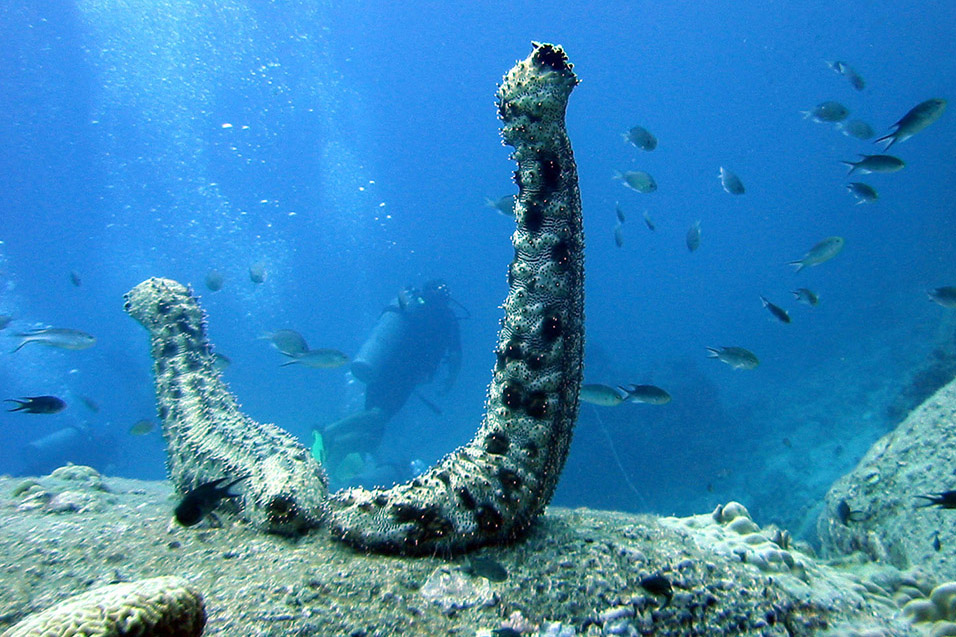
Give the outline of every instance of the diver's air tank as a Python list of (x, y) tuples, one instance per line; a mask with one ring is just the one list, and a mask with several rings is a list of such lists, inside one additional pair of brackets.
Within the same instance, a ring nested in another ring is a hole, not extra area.
[(421, 303), (421, 298), (412, 289), (404, 289), (398, 296), (395, 302), (383, 310), (368, 338), (363, 344), (351, 364), (351, 372), (357, 379), (366, 384), (370, 384), (380, 380), (386, 372), (401, 362), (401, 358), (410, 325), (409, 317), (405, 313), (415, 308), (409, 306)]

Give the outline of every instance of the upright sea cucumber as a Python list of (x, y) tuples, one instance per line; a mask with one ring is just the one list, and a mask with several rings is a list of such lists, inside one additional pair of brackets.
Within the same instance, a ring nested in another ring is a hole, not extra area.
[(549, 502), (566, 460), (578, 409), (578, 394), (582, 375), (584, 244), (576, 167), (564, 123), (567, 100), (577, 81), (562, 47), (535, 43), (532, 54), (509, 71), (497, 93), (504, 142), (514, 147), (515, 179), (519, 188), (515, 209), (517, 227), (511, 239), (516, 253), (508, 271), (509, 289), (496, 351), (497, 361), (489, 388), (485, 417), (473, 441), (450, 454), (419, 478), (388, 490), (350, 489), (333, 496), (332, 533), (354, 546), (390, 552), (415, 553), (454, 552), (485, 544), (510, 541), (526, 530)]
[(151, 278), (128, 293), (126, 310), (150, 330), (158, 403), (167, 442), (171, 478), (182, 492), (210, 479), (249, 474), (242, 515), (269, 530), (300, 530), (329, 520), (333, 537), (361, 549), (412, 554), (452, 553), (519, 538), (549, 503), (566, 460), (577, 415), (582, 370), (584, 315), (584, 241), (576, 167), (564, 124), (567, 99), (578, 81), (561, 46), (534, 43), (533, 53), (509, 71), (497, 93), (504, 142), (514, 147), (515, 179), (519, 189), (515, 207), (517, 227), (511, 239), (516, 253), (508, 271), (509, 288), (484, 419), (473, 441), (448, 455), (419, 478), (387, 490), (354, 488), (328, 497), (324, 474), (304, 447), (273, 425), (261, 425), (242, 414), (214, 368), (198, 302), (186, 288), (172, 281)]

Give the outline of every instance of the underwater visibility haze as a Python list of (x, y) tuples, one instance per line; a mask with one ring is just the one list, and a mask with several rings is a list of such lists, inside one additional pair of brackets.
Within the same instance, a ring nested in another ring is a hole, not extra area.
[[(533, 41), (561, 43), (581, 81), (568, 108), (567, 123), (580, 180), (587, 250), (584, 386), (571, 452), (553, 504), (672, 515), (707, 512), (732, 499), (811, 544), (826, 490), (927, 396), (956, 376), (956, 198), (954, 94), (956, 5), (939, 1), (908, 11), (897, 2), (697, 3), (405, 3), (399, 8), (370, 2), (57, 2), (12, 4), (0, 10), (0, 171), (5, 177), (0, 217), (0, 400), (0, 474), (40, 475), (72, 461), (117, 476), (161, 481), (167, 468), (146, 332), (123, 312), (123, 294), (150, 276), (188, 283), (200, 298), (222, 375), (251, 417), (278, 425), (327, 462), (333, 487), (404, 482), (470, 439), (482, 417), (512, 253), (514, 166), (498, 132), (493, 87)], [(443, 280), (461, 347), (427, 323), (410, 359), (439, 342), (437, 364), (408, 380), (410, 394), (385, 420), (347, 421), (355, 435), (336, 453), (328, 427), (367, 407), (364, 380), (352, 365), (377, 325), (427, 303), (426, 282)]]

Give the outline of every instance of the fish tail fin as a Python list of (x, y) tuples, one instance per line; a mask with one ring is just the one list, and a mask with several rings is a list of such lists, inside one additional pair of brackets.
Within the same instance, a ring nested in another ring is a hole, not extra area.
[(293, 359), (286, 362), (280, 364), (279, 366), (282, 367), (288, 366), (301, 362), (297, 359), (293, 358)]
[(805, 267), (805, 263), (802, 261), (792, 261), (787, 264), (795, 268), (794, 273), (799, 272)]
[(14, 399), (4, 399), (3, 403), (4, 402), (16, 403), (15, 407), (5, 410), (8, 412), (14, 412), (19, 411), (25, 408), (27, 403), (20, 400)]
[(768, 307), (770, 303), (768, 299), (767, 299), (761, 295), (760, 294), (760, 299), (763, 305), (763, 307)]
[(710, 347), (706, 347), (707, 351), (707, 356), (711, 358), (719, 358), (719, 351), (715, 348)]
[(841, 161), (840, 163), (847, 166), (850, 166), (850, 169), (847, 174), (847, 178), (851, 175), (856, 171), (858, 167), (857, 163), (853, 162), (845, 161)]
[(896, 135), (896, 131), (893, 132), (886, 135), (875, 140), (874, 139), (874, 143), (877, 144), (888, 141), (889, 143), (886, 144), (883, 149), (884, 152), (888, 150), (897, 140)]
[(612, 179), (623, 180), (624, 178), (624, 173), (620, 171), (615, 169), (613, 172)]

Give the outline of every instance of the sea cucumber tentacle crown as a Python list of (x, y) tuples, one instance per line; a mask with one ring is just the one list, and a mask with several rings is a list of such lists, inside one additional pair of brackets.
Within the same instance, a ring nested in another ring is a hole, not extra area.
[(167, 444), (171, 479), (182, 492), (213, 478), (249, 476), (243, 483), (242, 516), (270, 531), (294, 532), (328, 521), (335, 538), (362, 549), (413, 554), (450, 553), (518, 538), (549, 503), (566, 459), (577, 414), (583, 351), (583, 231), (576, 168), (564, 124), (567, 101), (577, 81), (562, 47), (535, 43), (533, 53), (507, 73), (497, 93), (504, 143), (514, 147), (515, 177), (519, 190), (515, 206), (514, 259), (508, 270), (509, 287), (484, 418), (473, 441), (445, 457), (419, 478), (387, 490), (354, 488), (328, 497), (324, 472), (303, 446), (275, 426), (259, 424), (243, 414), (214, 367), (200, 307), (187, 288), (171, 280), (149, 279), (127, 294), (126, 310), (150, 331), (158, 407)]
[(535, 44), (533, 53), (508, 73), (498, 91), (503, 141), (515, 149), (512, 156), (518, 166), (515, 177), (519, 190), (515, 207), (517, 226), (512, 238), (515, 256), (508, 270), (509, 292), (504, 304), (505, 316), (499, 333), (493, 379), (489, 387), (485, 417), (473, 441), (450, 454), (419, 478), (388, 490), (351, 489), (332, 496), (332, 534), (358, 547), (407, 553), (457, 552), (481, 545), (512, 540), (526, 530), (550, 500), (566, 459), (577, 414), (583, 350), (583, 231), (576, 168), (564, 124), (567, 100), (577, 80), (562, 48), (546, 44)]

